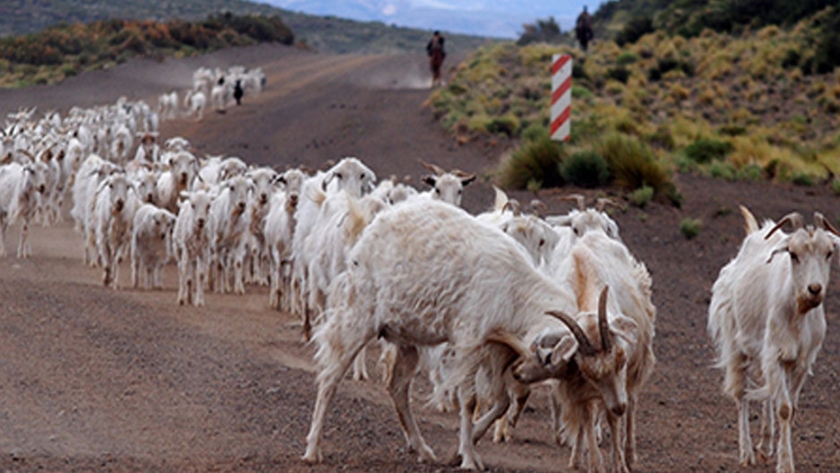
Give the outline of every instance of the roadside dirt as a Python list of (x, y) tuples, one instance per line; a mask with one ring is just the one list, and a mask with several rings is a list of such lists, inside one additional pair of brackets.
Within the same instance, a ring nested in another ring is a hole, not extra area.
[[(418, 377), (413, 403), (425, 437), (441, 460), (435, 465), (419, 465), (407, 450), (387, 394), (377, 382), (343, 381), (328, 419), (325, 437), (325, 464), (312, 467), (300, 461), (315, 395), (310, 346), (301, 342), (299, 322), (289, 314), (269, 310), (266, 288), (249, 286), (247, 296), (208, 294), (206, 308), (177, 307), (175, 267), (167, 267), (163, 292), (103, 289), (99, 271), (81, 264), (81, 239), (67, 223), (32, 230), (33, 258), (0, 258), (0, 469), (16, 471), (374, 471), (452, 471), (448, 462), (456, 453), (458, 418), (423, 406), (428, 384)], [(262, 66), (268, 77), (267, 90), (220, 115), (209, 111), (202, 122), (182, 120), (162, 123), (163, 138), (183, 134), (201, 153), (236, 155), (258, 165), (322, 167), (327, 160), (355, 154), (381, 177), (422, 175), (417, 159), (478, 173), (483, 177), (466, 191), (464, 206), (473, 213), (491, 206), (493, 193), (485, 177), (505, 148), (476, 142), (461, 146), (440, 130), (424, 105), (430, 81), (423, 56), (331, 56), (266, 46), (159, 64), (140, 60), (78, 77), (57, 86), (0, 92), (0, 113), (35, 104), (42, 111), (111, 102), (121, 95), (150, 100), (163, 91), (188, 86), (192, 70), (200, 64)], [(719, 270), (736, 252), (744, 231), (736, 205), (747, 204), (759, 218), (777, 218), (794, 209), (809, 214), (817, 209), (837, 222), (838, 199), (829, 189), (718, 181), (682, 174), (677, 183), (686, 200), (681, 210), (655, 204), (616, 213), (624, 242), (652, 271), (657, 312), (655, 347), (658, 364), (640, 399), (638, 436), (640, 472), (772, 471), (773, 463), (749, 469), (738, 467), (734, 404), (720, 393), (721, 373), (711, 368), (713, 354), (705, 329), (709, 290)], [(812, 377), (806, 382), (793, 432), (794, 454), (800, 471), (840, 471), (840, 411), (836, 393), (840, 385), (840, 334), (837, 330), (840, 290), (833, 281), (827, 302), (829, 332)], [(478, 449), (492, 471), (567, 471), (569, 448), (555, 446), (548, 429), (546, 391), (538, 387), (510, 443), (496, 446), (486, 437)], [(556, 199), (557, 191), (512, 193), (523, 203), (539, 196), (557, 214), (570, 208)], [(703, 219), (702, 233), (689, 241), (679, 234), (679, 222), (686, 217)], [(16, 226), (6, 236), (11, 250), (17, 242)], [(128, 268), (122, 268), (122, 285), (128, 285)], [(372, 374), (377, 353), (368, 356)]]

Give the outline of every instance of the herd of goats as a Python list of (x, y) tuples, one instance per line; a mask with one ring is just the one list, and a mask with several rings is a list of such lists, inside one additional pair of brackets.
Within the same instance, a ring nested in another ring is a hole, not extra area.
[[(84, 262), (102, 269), (104, 285), (118, 289), (120, 261), (130, 259), (132, 286), (161, 289), (163, 265), (174, 259), (179, 269), (177, 303), (203, 306), (205, 291), (245, 293), (246, 284), (270, 285), (270, 306), (300, 315), (305, 337), (315, 342), (318, 390), (304, 461), (321, 462), (321, 432), (338, 384), (353, 363), (355, 378), (367, 379), (364, 349), (375, 338), (381, 346), (380, 366), (409, 447), (425, 462), (437, 458), (422, 436), (408, 403), (411, 381), (423, 367), (434, 387), (432, 402), (441, 409), (460, 409), (459, 452), (463, 468), (484, 468), (475, 444), (494, 423), (496, 440), (507, 439), (536, 382), (551, 385), (552, 428), (557, 440), (571, 445), (571, 467), (585, 460), (588, 471), (628, 472), (636, 458), (635, 421), (639, 392), (656, 364), (652, 347), (656, 309), (651, 300), (651, 276), (624, 244), (603, 199), (590, 208), (580, 196), (577, 207), (565, 215), (541, 216), (534, 204), (528, 213), (498, 189), (494, 209), (475, 217), (460, 208), (462, 191), (477, 176), (422, 163), (431, 173), (422, 179), (430, 188), (422, 191), (390, 179), (378, 181), (374, 172), (356, 158), (345, 157), (324, 171), (252, 167), (238, 157), (196, 156), (187, 139), (175, 137), (158, 144), (158, 122), (178, 116), (178, 94), (162, 94), (157, 108), (122, 98), (112, 105), (35, 117), (33, 109), (9, 115), (0, 146), (0, 246), (10, 225), (21, 224), (17, 257), (30, 256), (29, 224), (61, 221), (64, 195), (73, 197), (70, 215), (84, 242)], [(736, 257), (722, 269), (713, 289), (708, 324), (725, 377), (723, 390), (737, 402), (741, 464), (755, 464), (757, 453), (777, 456), (777, 472), (793, 472), (791, 425), (801, 389), (826, 335), (824, 299), (839, 234), (820, 213), (809, 226), (798, 213), (762, 225), (742, 206), (747, 235)], [(185, 111), (199, 119), (209, 94), (216, 109), (226, 105), (231, 82), (257, 93), (265, 82), (261, 72), (234, 68), (227, 71), (200, 69), (184, 102)], [(762, 430), (757, 448), (751, 446), (749, 401), (760, 401)], [(606, 465), (599, 447), (603, 420), (609, 432), (610, 456)]]

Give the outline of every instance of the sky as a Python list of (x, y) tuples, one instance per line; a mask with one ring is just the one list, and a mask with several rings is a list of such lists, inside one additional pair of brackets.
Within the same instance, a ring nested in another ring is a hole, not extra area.
[(592, 14), (603, 0), (393, 0), (258, 0), (284, 9), (319, 15), (329, 15), (363, 21), (379, 21), (389, 24), (432, 30), (437, 29), (448, 32), (507, 38), (517, 38), (523, 30), (522, 25), (526, 23), (533, 24), (538, 19), (546, 19), (552, 15), (565, 32), (571, 29), (578, 14), (585, 5)]

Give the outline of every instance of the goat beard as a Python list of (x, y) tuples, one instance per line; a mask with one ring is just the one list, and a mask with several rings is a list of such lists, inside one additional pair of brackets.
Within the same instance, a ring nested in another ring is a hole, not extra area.
[(800, 315), (804, 315), (819, 306), (822, 302), (823, 298), (821, 297), (810, 297), (805, 296), (797, 298), (797, 310)]

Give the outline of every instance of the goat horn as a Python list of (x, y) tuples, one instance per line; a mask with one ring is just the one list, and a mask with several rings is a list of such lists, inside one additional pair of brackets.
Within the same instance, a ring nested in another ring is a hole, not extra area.
[(598, 352), (593, 346), (578, 323), (567, 314), (557, 311), (549, 311), (545, 313), (558, 319), (566, 325), (575, 337), (580, 345), (579, 350), (585, 355), (592, 355)]
[(422, 160), (418, 160), (419, 164), (429, 170), (433, 172), (438, 176), (440, 176), (446, 173), (446, 171), (442, 168), (436, 165), (427, 163)]
[(612, 343), (611, 334), (608, 323), (606, 310), (609, 286), (605, 286), (599, 298), (598, 313), (598, 325), (601, 338), (603, 351), (608, 353), (612, 348)]
[(598, 198), (596, 201), (596, 210), (599, 212), (603, 212), (607, 206), (611, 206), (618, 209), (622, 208), (613, 200), (609, 198)]
[(804, 220), (801, 214), (797, 212), (791, 212), (783, 217), (769, 232), (765, 237), (765, 240), (769, 239), (774, 233), (788, 223), (791, 223), (792, 226), (796, 231), (804, 226)]
[(517, 218), (520, 214), (520, 208), (519, 203), (516, 199), (512, 199), (507, 202), (503, 206), (501, 211), (503, 214), (506, 210), (510, 210)]
[(818, 226), (831, 233), (836, 236), (840, 237), (840, 233), (829, 221), (829, 220), (824, 217), (824, 215), (819, 212), (815, 212), (814, 218)]
[(530, 206), (532, 210), (537, 216), (541, 216), (540, 214), (540, 210), (547, 212), (549, 209), (547, 205), (542, 201), (538, 199), (534, 199), (530, 202)]
[(576, 201), (580, 211), (585, 211), (585, 197), (580, 194), (572, 194), (567, 196), (560, 196), (558, 200), (565, 201)]
[(459, 178), (470, 178), (474, 176), (474, 174), (468, 173), (464, 171), (458, 169), (454, 169), (449, 172)]

